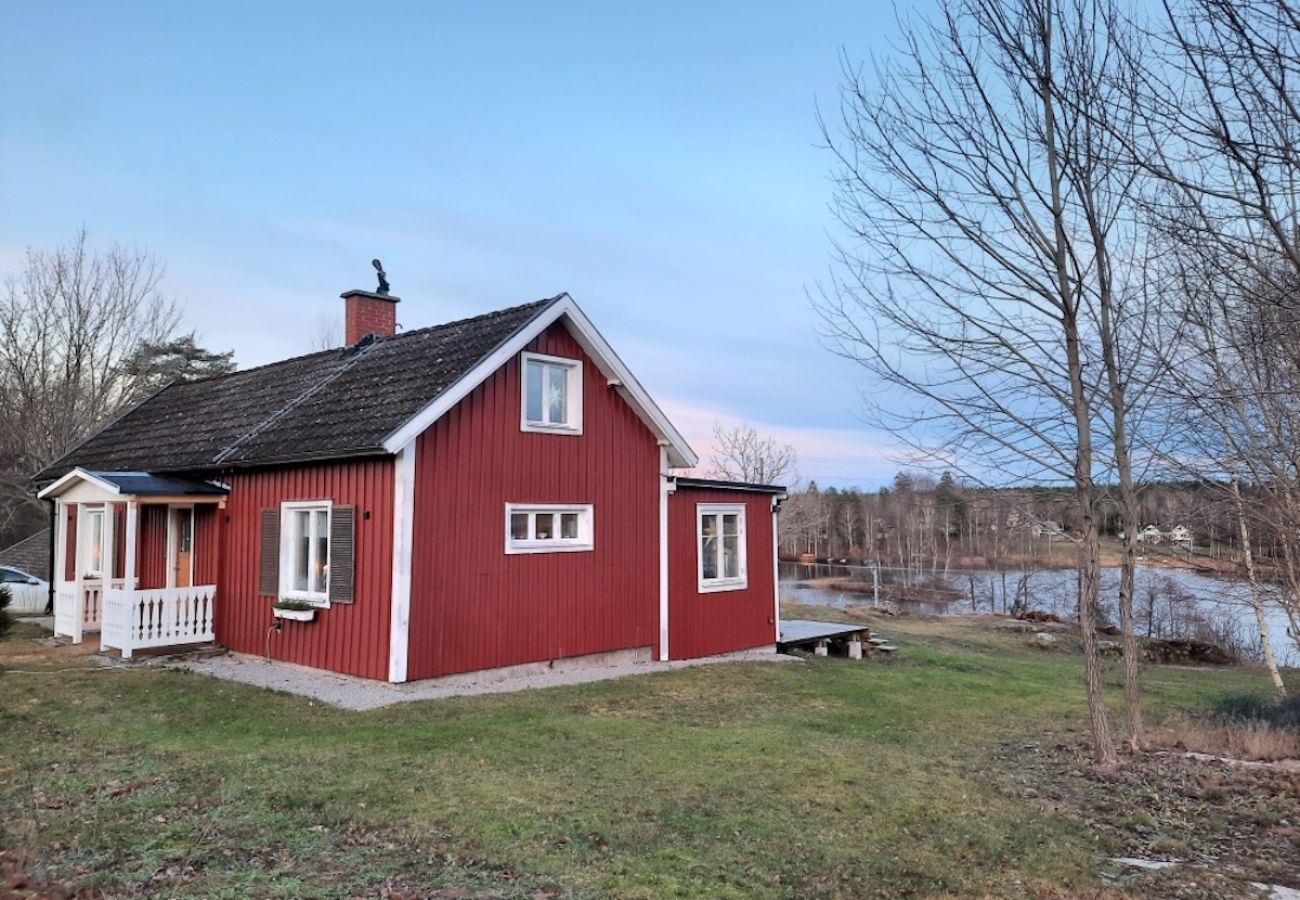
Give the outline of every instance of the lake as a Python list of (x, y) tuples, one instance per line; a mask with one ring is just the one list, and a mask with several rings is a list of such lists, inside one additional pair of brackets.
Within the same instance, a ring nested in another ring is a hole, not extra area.
[[(1259, 654), (1256, 627), (1247, 584), (1239, 579), (1206, 575), (1192, 570), (1139, 565), (1135, 578), (1135, 628), (1139, 635), (1158, 637), (1198, 637), (1236, 645), (1250, 656)], [(1068, 619), (1074, 618), (1077, 593), (1077, 573), (1071, 569), (1028, 570), (954, 570), (921, 579), (929, 594), (947, 593), (958, 598), (951, 602), (903, 600), (892, 605), (901, 610), (938, 615), (949, 614), (1007, 612), (1019, 596), (1025, 597), (1027, 608), (1056, 613)], [(779, 569), (782, 596), (803, 603), (841, 608), (850, 603), (873, 605), (872, 575), (869, 567), (820, 564), (811, 566), (782, 562)], [(1300, 650), (1287, 634), (1288, 619), (1282, 610), (1268, 603), (1268, 625), (1278, 663), (1300, 667)], [(1106, 621), (1118, 623), (1118, 567), (1102, 569), (1101, 612)], [(805, 584), (812, 579), (829, 579), (863, 584), (866, 593)], [(887, 597), (908, 575), (900, 570), (882, 569), (882, 591)]]

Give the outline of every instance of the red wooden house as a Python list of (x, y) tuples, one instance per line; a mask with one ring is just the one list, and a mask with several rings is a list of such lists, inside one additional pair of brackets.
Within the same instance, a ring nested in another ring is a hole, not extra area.
[(393, 682), (611, 652), (663, 661), (775, 644), (777, 628), (775, 554), (776, 514), (784, 489), (677, 477), (670, 470), (697, 464), (691, 449), (568, 294), (435, 327), (396, 333), (396, 297), (364, 291), (346, 292), (347, 346), (207, 380), (169, 386), (89, 437), (37, 476), (56, 511), (54, 576), (56, 631), (77, 640), (98, 629), (101, 644), (129, 656), (134, 649), (212, 641), (236, 651)]

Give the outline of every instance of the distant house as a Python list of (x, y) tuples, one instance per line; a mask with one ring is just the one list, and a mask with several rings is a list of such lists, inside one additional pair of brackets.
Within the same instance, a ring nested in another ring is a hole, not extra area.
[[(78, 640), (98, 630), (100, 645), (130, 655), (136, 649), (213, 641), (235, 651), (391, 682), (563, 659), (677, 659), (776, 644), (776, 518), (784, 488), (676, 477), (670, 469), (696, 466), (698, 457), (568, 294), (433, 327), (396, 332), (396, 296), (355, 290), (344, 293), (347, 346), (162, 390), (84, 441), (39, 474), (40, 496), (56, 503), (55, 632)], [(716, 376), (704, 359), (699, 376)]]
[(1163, 533), (1158, 526), (1151, 524), (1140, 530), (1137, 535), (1137, 541), (1155, 545), (1161, 543), (1164, 537)]
[(1167, 536), (1170, 541), (1177, 544), (1190, 545), (1193, 541), (1193, 537), (1191, 531), (1182, 524), (1176, 526), (1168, 532)]
[(1044, 520), (1040, 521), (1036, 521), (1030, 526), (1031, 533), (1034, 538), (1046, 538), (1050, 540), (1064, 537), (1065, 533), (1062, 527), (1058, 522), (1051, 520)]

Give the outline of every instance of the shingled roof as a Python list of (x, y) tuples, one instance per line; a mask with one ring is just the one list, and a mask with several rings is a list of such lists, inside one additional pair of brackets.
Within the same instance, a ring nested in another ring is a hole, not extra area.
[(165, 472), (205, 471), (383, 453), (385, 439), (565, 294), (455, 322), (364, 341), (353, 347), (320, 352), (209, 379), (167, 387), (99, 430), (36, 475), (37, 482), (53, 481), (75, 467), (98, 470)]

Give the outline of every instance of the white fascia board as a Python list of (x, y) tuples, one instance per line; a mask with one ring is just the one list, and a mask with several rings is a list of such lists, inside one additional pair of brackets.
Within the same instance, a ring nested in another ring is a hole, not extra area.
[(573, 336), (607, 376), (612, 376), (622, 383), (614, 388), (621, 393), (656, 437), (666, 441), (670, 466), (677, 468), (694, 468), (700, 459), (593, 324), (570, 297), (566, 294), (561, 302), (566, 307), (564, 312), (573, 326)]
[(418, 412), (384, 441), (384, 449), (395, 454), (404, 448), (484, 381), (516, 355), (547, 328), (562, 318), (566, 320), (575, 339), (607, 377), (622, 383), (616, 388), (655, 436), (666, 442), (670, 463), (674, 468), (691, 468), (699, 463), (698, 457), (570, 296), (564, 294), (433, 401)]
[(87, 482), (108, 493), (115, 494), (120, 494), (119, 488), (115, 485), (97, 477), (80, 467), (76, 467), (38, 493), (38, 499), (44, 499), (48, 497), (56, 497), (63, 493), (77, 482)]

